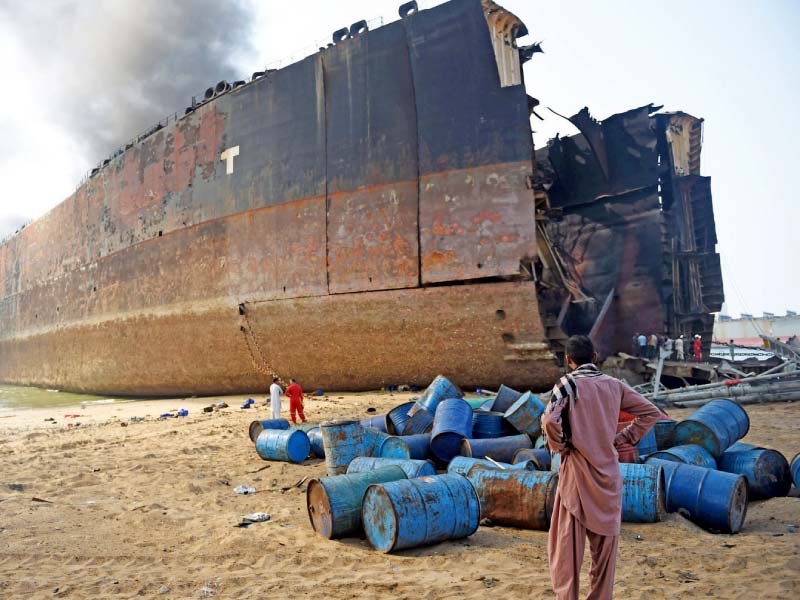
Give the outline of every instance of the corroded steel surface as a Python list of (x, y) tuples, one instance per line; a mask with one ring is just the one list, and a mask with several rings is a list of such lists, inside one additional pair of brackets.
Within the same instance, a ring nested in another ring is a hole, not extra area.
[(665, 489), (663, 469), (657, 464), (644, 464), (620, 463), (620, 468), (622, 479), (622, 521), (630, 523), (650, 523), (660, 521), (666, 512), (665, 503)]
[(552, 472), (520, 470), (503, 470), (486, 468), (481, 465), (476, 465), (469, 470), (467, 476), (474, 486), (480, 500), (482, 518), (487, 518), (499, 524), (531, 529), (548, 530), (553, 508), (558, 479), (558, 475)]
[[(366, 389), (399, 382), (422, 385), (443, 371), (464, 385), (498, 385), (503, 381), (527, 387), (548, 387), (557, 370), (538, 311), (536, 285), (519, 267), (536, 256), (534, 197), (527, 180), (533, 171), (528, 105), (514, 39), (525, 27), (493, 5), (491, 23), (513, 23), (513, 29), (490, 32), (484, 5), (477, 0), (446, 3), (335, 44), (314, 55), (194, 106), (182, 117), (137, 140), (103, 166), (67, 200), (0, 247), (0, 380), (97, 393), (152, 395), (235, 393), (265, 387), (264, 375), (276, 372), (325, 389)], [(473, 279), (483, 279), (484, 285), (463, 285)], [(490, 280), (498, 276), (519, 281)]]

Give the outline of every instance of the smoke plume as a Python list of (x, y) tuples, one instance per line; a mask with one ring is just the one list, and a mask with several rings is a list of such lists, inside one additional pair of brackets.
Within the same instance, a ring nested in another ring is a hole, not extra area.
[(12, 32), (38, 74), (37, 89), (48, 106), (48, 122), (64, 130), (88, 164), (95, 164), (170, 113), (182, 114), (192, 95), (202, 96), (203, 90), (220, 80), (240, 78), (241, 70), (237, 65), (251, 49), (252, 8), (247, 0), (38, 0), (34, 2), (0, 0), (0, 18), (6, 30)]

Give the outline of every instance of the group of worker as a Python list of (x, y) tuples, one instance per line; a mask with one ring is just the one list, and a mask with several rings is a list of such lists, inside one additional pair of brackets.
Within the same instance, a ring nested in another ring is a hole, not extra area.
[[(293, 424), (297, 423), (297, 416), (301, 418), (302, 423), (306, 423), (306, 418), (304, 413), (303, 398), (303, 391), (300, 385), (292, 378), (289, 385), (285, 391), (285, 395), (290, 399), (290, 417)], [(281, 415), (281, 398), (284, 393), (278, 377), (273, 377), (272, 383), (270, 387), (270, 399), (265, 404), (270, 404), (271, 419), (279, 419)]]
[(653, 333), (649, 335), (638, 333), (632, 337), (632, 349), (635, 356), (652, 360), (659, 358), (659, 350), (663, 349), (669, 353), (665, 358), (670, 359), (674, 358), (679, 361), (686, 360), (687, 351), (696, 362), (702, 362), (702, 339), (700, 335), (695, 335), (691, 347), (683, 334), (674, 340), (666, 335)]

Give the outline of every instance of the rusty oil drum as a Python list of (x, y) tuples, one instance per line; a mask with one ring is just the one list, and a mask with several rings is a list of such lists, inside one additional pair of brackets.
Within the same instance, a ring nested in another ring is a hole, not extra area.
[(403, 469), (408, 479), (416, 477), (437, 475), (433, 462), (426, 460), (403, 459), (393, 458), (369, 457), (356, 457), (349, 465), (347, 471), (347, 475), (357, 473), (364, 472), (391, 465), (398, 466)]
[(712, 531), (727, 533), (737, 533), (741, 530), (746, 517), (748, 498), (747, 480), (742, 476), (682, 463), (657, 459), (651, 456), (646, 463), (660, 466), (664, 469), (666, 506), (668, 512), (679, 512), (697, 524)]
[(480, 465), (476, 465), (469, 470), (467, 477), (474, 486), (479, 498), (482, 518), (487, 518), (495, 523), (529, 529), (533, 529), (545, 531), (549, 529), (558, 479), (558, 475), (551, 472), (537, 471), (488, 469)]
[(402, 480), (369, 486), (365, 495), (362, 508), (362, 521), (367, 540), (374, 549), (385, 553), (469, 536), (478, 529), (480, 518), (480, 505), (477, 493), (468, 479), (458, 475), (440, 475)]
[(622, 521), (628, 523), (653, 523), (661, 520), (666, 511), (664, 470), (657, 464), (645, 464), (619, 463), (623, 483), (622, 490)]
[(327, 471), (329, 476), (344, 474), (351, 460), (356, 457), (369, 454), (365, 451), (364, 431), (359, 421), (351, 420), (326, 421), (320, 425), (324, 449)]
[(786, 496), (790, 490), (792, 481), (789, 463), (779, 451), (763, 448), (746, 448), (747, 444), (735, 444), (724, 452), (718, 461), (718, 470), (745, 476), (747, 480), (749, 494), (752, 499), (760, 499)]
[(657, 440), (655, 429), (655, 427), (651, 427), (648, 431), (636, 444), (637, 451), (640, 458), (644, 458), (648, 455), (658, 451)]
[(480, 465), (486, 468), (490, 468), (512, 470), (537, 470), (535, 463), (530, 460), (517, 462), (516, 464), (502, 463), (493, 463), (487, 460), (461, 456), (456, 456), (449, 463), (447, 469), (448, 474), (459, 474), (465, 477), (473, 466)]
[(546, 407), (544, 403), (535, 395), (531, 392), (526, 392), (513, 404), (504, 412), (504, 419), (520, 433), (525, 433), (534, 438), (541, 434), (541, 424), (540, 419)]
[(713, 456), (718, 459), (724, 451), (734, 443), (745, 436), (749, 430), (749, 418), (745, 410), (737, 403), (728, 399), (719, 399), (711, 401), (677, 424), (674, 431), (674, 445), (696, 444), (702, 446)]
[(657, 450), (662, 450), (670, 448), (674, 445), (674, 432), (677, 422), (669, 419), (660, 419), (652, 428), (655, 434)]
[(667, 450), (660, 451), (650, 454), (648, 458), (652, 458), (684, 463), (711, 469), (717, 469), (717, 463), (714, 458), (704, 447), (692, 444), (676, 446)]
[(251, 422), (249, 426), (249, 437), (254, 444), (262, 430), (266, 429), (289, 430), (289, 422), (285, 419), (271, 419), (269, 420), (256, 420)]
[(424, 409), (418, 409), (408, 420), (405, 424), (403, 435), (412, 435), (428, 433), (432, 431), (434, 420), (434, 415), (426, 410)]
[(793, 458), (790, 464), (790, 468), (793, 480), (795, 487), (800, 489), (800, 453), (797, 453)]
[(373, 484), (389, 482), (407, 478), (405, 471), (397, 465), (387, 465), (380, 468), (357, 473), (312, 479), (307, 487), (307, 510), (313, 529), (322, 536), (329, 539), (358, 535), (361, 531), (361, 512), (363, 497), (368, 487)]
[(460, 450), (460, 455), (476, 458), (484, 458), (489, 457), (496, 461), (509, 463), (512, 461), (514, 453), (521, 448), (532, 448), (533, 445), (529, 436), (524, 434), (491, 439), (468, 439), (462, 440)]

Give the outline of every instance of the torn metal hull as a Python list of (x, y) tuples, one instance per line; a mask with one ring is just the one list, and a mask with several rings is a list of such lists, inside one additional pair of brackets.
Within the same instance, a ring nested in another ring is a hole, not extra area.
[(515, 17), (488, 1), (456, 0), (339, 42), (299, 62), (222, 93), (138, 141), (100, 169), (67, 200), (0, 247), (0, 381), (106, 394), (153, 395), (236, 393), (265, 387), (269, 373), (293, 376), (308, 386), (329, 389), (366, 389), (400, 383), (424, 385), (440, 372), (465, 385), (550, 386), (559, 371), (538, 310), (536, 285), (520, 266), (534, 260), (537, 252), (534, 198), (530, 183), (534, 168), (527, 100), (514, 39), (525, 28)]

